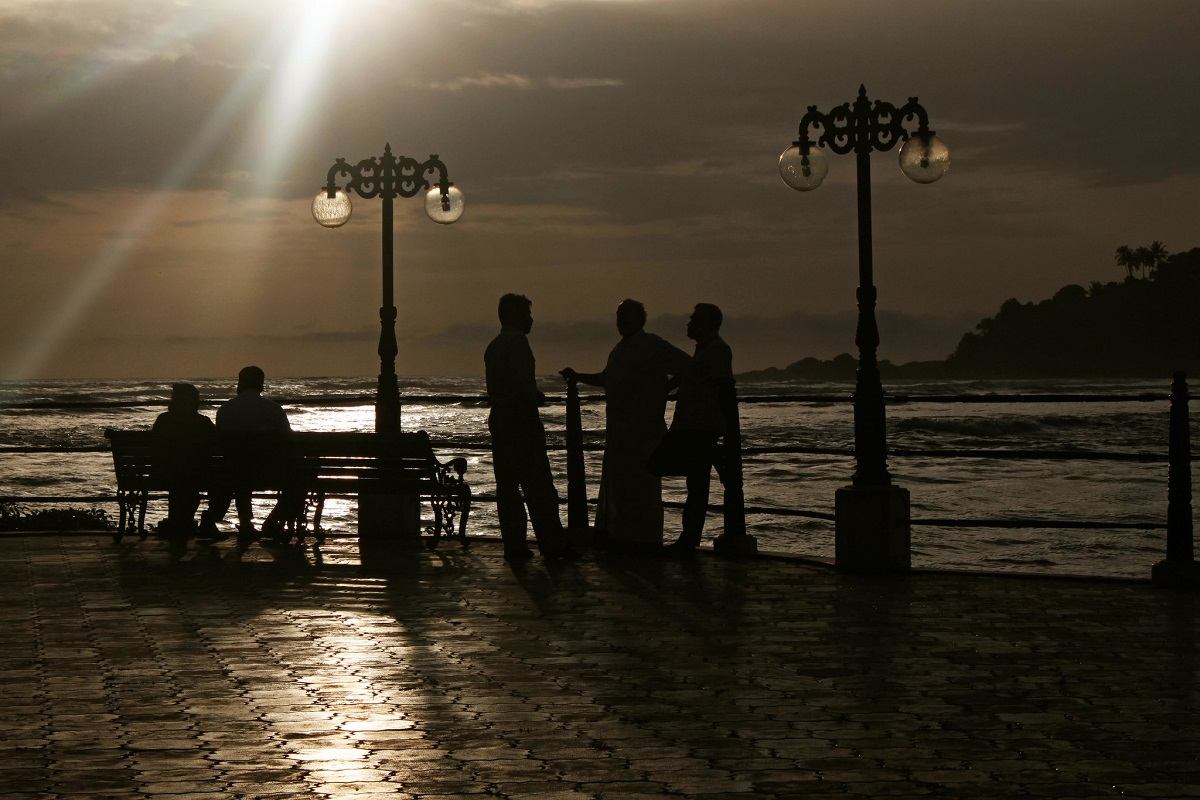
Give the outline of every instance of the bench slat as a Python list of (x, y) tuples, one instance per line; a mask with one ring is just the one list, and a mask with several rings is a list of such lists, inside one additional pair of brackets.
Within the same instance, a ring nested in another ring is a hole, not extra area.
[[(283, 484), (303, 490), (315, 502), (314, 523), (318, 523), (325, 496), (352, 496), (359, 493), (415, 495), (432, 502), (436, 526), (449, 527), (457, 515), (460, 536), (464, 536), (472, 492), (462, 476), (467, 464), (464, 458), (445, 463), (437, 459), (426, 431), (410, 433), (380, 434), (365, 432), (295, 432), (285, 435), (244, 435), (234, 438), (217, 436), (213, 453), (199, 470), (219, 480), (230, 480), (231, 465), (241, 485), (264, 489), (283, 489)], [(138, 511), (138, 533), (145, 535), (141, 525), (149, 492), (170, 489), (169, 483), (155, 472), (156, 436), (149, 430), (108, 430), (105, 434), (111, 445), (121, 513), (120, 531), (132, 526), (133, 511)]]

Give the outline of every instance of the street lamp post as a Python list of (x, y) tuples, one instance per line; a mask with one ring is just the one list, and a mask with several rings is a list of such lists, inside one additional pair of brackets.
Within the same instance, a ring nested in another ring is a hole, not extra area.
[[(395, 365), (398, 349), (396, 335), (396, 311), (393, 288), (393, 199), (409, 198), (426, 189), (425, 206), (428, 217), (440, 224), (451, 224), (462, 216), (464, 205), (462, 193), (448, 179), (447, 169), (436, 154), (423, 162), (404, 156), (393, 156), (389, 143), (380, 158), (367, 158), (353, 165), (339, 157), (328, 171), (326, 185), (313, 199), (312, 212), (315, 220), (324, 227), (337, 228), (349, 221), (352, 210), (350, 192), (365, 198), (381, 198), (383, 203), (382, 224), (382, 301), (379, 313), (381, 327), (378, 348), (380, 362), (375, 409), (375, 431), (382, 433), (398, 433), (401, 428), (400, 398)], [(349, 177), (343, 188), (336, 186), (339, 176)], [(429, 175), (434, 175), (437, 179), (431, 183)]]
[[(950, 166), (949, 151), (929, 127), (927, 113), (914, 96), (900, 107), (869, 98), (861, 85), (856, 100), (823, 112), (810, 105), (800, 123), (798, 138), (780, 157), (780, 175), (790, 187), (805, 192), (819, 187), (829, 169), (825, 148), (837, 154), (855, 153), (857, 168), (858, 242), (859, 257), (858, 316), (855, 340), (859, 353), (854, 400), (855, 470), (851, 486), (838, 490), (836, 497), (836, 556), (838, 565), (852, 569), (894, 571), (909, 568), (909, 492), (894, 485), (887, 467), (884, 399), (877, 359), (879, 335), (876, 319), (876, 289), (873, 280), (870, 181), (870, 155), (873, 150), (886, 151), (903, 142), (898, 156), (902, 172), (916, 183), (931, 183), (943, 176)], [(821, 130), (815, 142), (811, 134), (817, 129)]]

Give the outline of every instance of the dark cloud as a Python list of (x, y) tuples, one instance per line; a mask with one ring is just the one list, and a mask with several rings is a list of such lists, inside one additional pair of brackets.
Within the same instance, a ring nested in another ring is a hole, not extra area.
[[(377, 305), (379, 202), (356, 200), (354, 220), (339, 232), (317, 231), (306, 207), (336, 156), (354, 161), (381, 153), (384, 143), (415, 157), (439, 152), (467, 196), (467, 216), (449, 230), (423, 223), (417, 201), (397, 205), (397, 274), (404, 361), (412, 370), (479, 369), (474, 351), (487, 339), (497, 294), (514, 289), (537, 297), (539, 353), (554, 361), (601, 361), (613, 335), (602, 315), (627, 293), (644, 299), (655, 313), (679, 313), (701, 298), (726, 307), (743, 369), (852, 350), (856, 246), (853, 158), (835, 157), (827, 183), (813, 194), (792, 193), (777, 178), (776, 161), (809, 103), (825, 108), (852, 99), (861, 81), (874, 96), (897, 103), (918, 94), (955, 158), (949, 177), (932, 187), (916, 187), (899, 175), (894, 152), (873, 156), (874, 253), (886, 357), (896, 361), (945, 355), (963, 331), (1009, 296), (1039, 300), (1062, 285), (1112, 277), (1111, 252), (1119, 244), (1164, 239), (1172, 249), (1192, 246), (1200, 163), (1200, 95), (1190, 90), (1200, 24), (1192, 0), (972, 3), (805, 0), (649, 0), (638, 2), (431, 0), (366, 3), (289, 62), (301, 18), (284, 0), (182, 4), (100, 0), (53, 0), (0, 8), (0, 202), (10, 223), (0, 244), (32, 254), (9, 267), (8, 278), (31, 294), (56, 297), (122, 236), (154, 239), (154, 253), (127, 270), (120, 300), (94, 312), (94, 325), (152, 335), (186, 317), (199, 338), (172, 344), (193, 353), (237, 344), (205, 333), (205, 318), (229, 321), (259, 344), (299, 358), (305, 344), (321, 351), (326, 369), (359, 369), (345, 354), (369, 356), (374, 330), (353, 327)], [(174, 191), (182, 207), (129, 233), (130, 206), (110, 200), (116, 192)], [(185, 298), (150, 270), (197, 276), (196, 292)], [(240, 279), (270, 299), (237, 316)], [(31, 302), (21, 297), (0, 308), (0, 319), (32, 319)], [(320, 313), (324, 332), (294, 332), (304, 313)], [(166, 293), (187, 309), (167, 313), (153, 302)], [(303, 68), (312, 68), (319, 80), (302, 85)]]
[[(406, 148), (442, 150), (482, 197), (513, 202), (547, 200), (679, 217), (694, 213), (693, 203), (657, 201), (673, 183), (666, 178), (632, 191), (631, 181), (677, 161), (718, 164), (709, 196), (741, 175), (769, 173), (772, 154), (786, 145), (805, 104), (828, 106), (851, 99), (859, 81), (895, 103), (918, 93), (955, 148), (994, 168), (1036, 167), (1104, 183), (1145, 182), (1200, 168), (1192, 132), (1200, 122), (1200, 96), (1178, 90), (1178, 81), (1195, 72), (1199, 25), (1189, 0), (1079, 5), (1023, 0), (998, 5), (915, 2), (899, 14), (875, 4), (746, 0), (736, 3), (689, 1), (632, 3), (558, 3), (506, 13), (476, 3), (416, 3), (409, 13), (377, 15), (370, 36), (350, 39), (325, 66), (331, 91), (313, 97), (311, 149), (295, 154), (283, 186), (307, 187), (335, 153), (358, 158), (379, 150), (382, 138), (403, 130)], [(0, 17), (0, 41), (20, 42), (21, 70), (0, 83), (0, 102), (82, 79), (100, 57), (133, 60), (92, 91), (75, 95), (28, 127), (7, 131), (3, 145), (42, 166), (39, 183), (47, 189), (153, 182), (209, 117), (243, 71), (281, 70), (286, 55), (271, 49), (255, 60), (253, 45), (269, 41), (268, 17), (216, 25), (154, 53), (152, 31), (181, 26), (168, 5), (109, 2), (103, 25), (83, 21), (98, 17), (67, 2)], [(248, 122), (271, 86), (265, 74), (220, 148), (191, 181), (195, 187), (246, 165), (237, 162)], [(576, 173), (604, 176), (594, 180), (502, 185), (504, 179)], [(86, 53), (90, 62), (64, 57), (63, 53)]]

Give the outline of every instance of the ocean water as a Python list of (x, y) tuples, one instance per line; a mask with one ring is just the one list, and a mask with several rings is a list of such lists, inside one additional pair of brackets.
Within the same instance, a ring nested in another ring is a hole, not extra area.
[[(895, 482), (911, 491), (913, 518), (1042, 519), (1165, 522), (1167, 496), (1166, 463), (892, 457), (889, 462)], [(1167, 453), (1168, 403), (1130, 402), (964, 404), (948, 402), (890, 402), (888, 409), (889, 444), (893, 448), (1086, 450)], [(1144, 577), (1165, 551), (1165, 531), (1109, 529), (1091, 530), (954, 528), (913, 525), (913, 565), (924, 567)], [(105, 428), (148, 428), (169, 395), (169, 382), (52, 382), (0, 383), (0, 448), (18, 446), (103, 447)], [(740, 396), (795, 394), (827, 396), (820, 401), (741, 404), (744, 447), (791, 445), (821, 448), (850, 448), (854, 444), (849, 383), (743, 383)], [(494, 491), (480, 378), (402, 379), (404, 428), (428, 430), (441, 457), (467, 456), (468, 476), (477, 494)], [(831, 513), (835, 490), (849, 482), (854, 459), (839, 455), (775, 454), (746, 457), (744, 465), (747, 504)], [(116, 489), (107, 452), (17, 453), (0, 451), (0, 495), (109, 495)], [(281, 400), (297, 430), (371, 430), (374, 379), (307, 378), (269, 381), (268, 394)], [(1125, 381), (906, 382), (887, 385), (889, 395), (1068, 392), (1131, 395), (1170, 392), (1166, 380), (1160, 383)], [(747, 520), (762, 549), (829, 557), (833, 550), (833, 524), (823, 520), (754, 514)], [(557, 399), (542, 410), (551, 444), (561, 444), (564, 425), (563, 382), (546, 377), (541, 388)], [(584, 397), (583, 422), (588, 442), (603, 442), (603, 400)], [(331, 501), (325, 516), (327, 527), (352, 533), (356, 522), (353, 501)], [(226, 379), (197, 381), (209, 415), (234, 389)], [(473, 533), (497, 534), (494, 505), (477, 503), (469, 526)], [(586, 453), (590, 496), (595, 497), (601, 452)], [(550, 453), (561, 493), (565, 496), (564, 453)], [(667, 479), (663, 488), (666, 499), (682, 500), (682, 481)], [(678, 533), (678, 511), (667, 510), (667, 537)], [(1192, 440), (1200, 444), (1200, 416), (1193, 417)], [(151, 505), (150, 520), (163, 514), (165, 502)], [(719, 532), (719, 518), (711, 519), (708, 534)], [(712, 502), (721, 501), (716, 483)], [(477, 399), (453, 401), (447, 395)]]

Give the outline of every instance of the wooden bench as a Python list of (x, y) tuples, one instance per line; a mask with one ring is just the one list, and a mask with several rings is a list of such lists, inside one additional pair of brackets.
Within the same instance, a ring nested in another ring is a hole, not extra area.
[[(360, 494), (406, 495), (430, 502), (434, 523), (427, 528), (435, 543), (443, 535), (464, 538), (471, 505), (471, 490), (464, 478), (467, 461), (461, 457), (442, 462), (436, 457), (426, 431), (412, 433), (384, 434), (353, 432), (298, 432), (257, 442), (251, 437), (218, 439), (206, 464), (199, 467), (213, 481), (238, 481), (256, 491), (292, 489), (303, 493), (304, 501), (297, 513), (285, 521), (287, 539), (294, 535), (300, 541), (310, 529), (319, 543), (325, 539), (321, 521), (327, 497), (356, 497)], [(117, 483), (119, 521), (113, 540), (119, 542), (126, 533), (145, 537), (145, 513), (150, 494), (168, 491), (169, 486), (154, 470), (155, 436), (148, 430), (108, 430), (105, 434), (110, 443)], [(278, 450), (278, 457), (269, 460), (274, 469), (251, 468), (258, 474), (246, 475), (245, 461), (236, 455), (264, 448)]]

